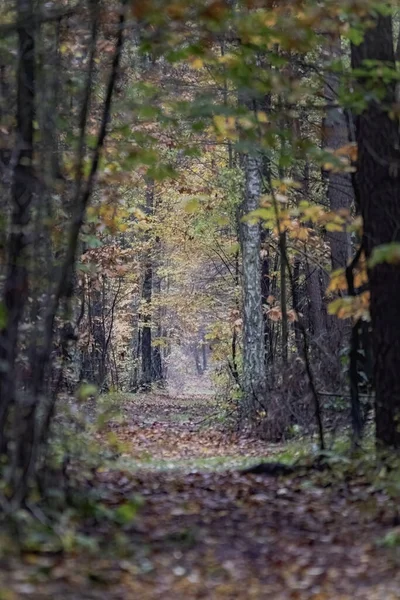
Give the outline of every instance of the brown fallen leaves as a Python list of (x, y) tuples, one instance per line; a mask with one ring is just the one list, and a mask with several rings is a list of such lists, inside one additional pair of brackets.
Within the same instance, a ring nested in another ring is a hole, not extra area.
[[(119, 525), (91, 519), (83, 520), (82, 527), (86, 534), (100, 539), (98, 552), (78, 552), (55, 557), (38, 554), (25, 556), (23, 561), (14, 561), (8, 573), (3, 572), (0, 600), (60, 598), (64, 599), (159, 600), (223, 599), (286, 600), (388, 600), (400, 598), (399, 551), (376, 544), (396, 522), (396, 504), (381, 490), (373, 486), (362, 473), (351, 477), (326, 472), (283, 479), (244, 474), (238, 471), (212, 472), (155, 472), (150, 470), (128, 471), (108, 469), (98, 473), (95, 484), (107, 506), (116, 508), (139, 493), (144, 501), (135, 519)], [(177, 410), (182, 412), (188, 408), (177, 402), (164, 420), (159, 409), (156, 428), (149, 417), (153, 409), (146, 410), (141, 433), (152, 441), (148, 445), (133, 431), (132, 452), (136, 452), (135, 440), (163, 456), (183, 458), (178, 452), (198, 453), (205, 442), (217, 450), (219, 434), (222, 448), (226, 449), (227, 439), (215, 429), (207, 433), (193, 426), (193, 419), (179, 422), (175, 419)], [(131, 415), (139, 428), (138, 416), (130, 406)], [(240, 440), (242, 453), (248, 442)], [(173, 438), (179, 431), (178, 441), (173, 447)], [(168, 425), (172, 422), (172, 434), (168, 435)]]

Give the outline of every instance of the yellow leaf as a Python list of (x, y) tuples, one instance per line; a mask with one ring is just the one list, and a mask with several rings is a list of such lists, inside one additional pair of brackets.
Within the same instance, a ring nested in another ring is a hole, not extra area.
[(327, 288), (327, 292), (335, 292), (347, 290), (347, 282), (345, 274), (345, 270), (342, 268), (334, 271), (331, 275), (330, 282)]
[(339, 224), (332, 222), (326, 224), (326, 230), (329, 232), (343, 232), (343, 226)]
[(185, 205), (184, 209), (186, 213), (191, 214), (197, 212), (200, 206), (198, 199), (194, 198), (192, 199), (190, 199)]
[(247, 130), (253, 128), (254, 126), (254, 124), (252, 120), (248, 117), (239, 117), (238, 120), (239, 125), (240, 125), (245, 129)]
[(268, 117), (265, 112), (261, 111), (258, 111), (257, 114), (257, 120), (261, 123), (268, 123), (269, 121)]
[(204, 63), (202, 59), (198, 57), (194, 58), (190, 61), (190, 63), (191, 67), (195, 69), (202, 69), (204, 65)]

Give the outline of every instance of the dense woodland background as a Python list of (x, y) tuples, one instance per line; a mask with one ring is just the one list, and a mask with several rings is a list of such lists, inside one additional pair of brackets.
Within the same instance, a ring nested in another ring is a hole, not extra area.
[(6, 515), (43, 497), (70, 468), (72, 436), (81, 432), (83, 417), (93, 421), (93, 406), (116, 394), (168, 393), (172, 396), (210, 396), (228, 428), (274, 443), (308, 435), (324, 451), (339, 436), (351, 437), (352, 449), (360, 452), (363, 435), (376, 437), (377, 447), (392, 456), (400, 446), (400, 61), (399, 12), (395, 2), (365, 0), (192, 0), (57, 0), (2, 0), (0, 7), (0, 400), (1, 506)]

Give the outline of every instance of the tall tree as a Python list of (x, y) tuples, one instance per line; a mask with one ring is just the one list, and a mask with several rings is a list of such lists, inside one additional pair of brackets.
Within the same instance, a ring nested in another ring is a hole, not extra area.
[[(260, 254), (261, 242), (260, 223), (244, 219), (241, 223), (241, 238), (243, 282), (243, 418), (249, 418), (264, 404), (266, 388), (264, 356), (264, 324), (262, 312), (261, 263)], [(258, 208), (262, 189), (262, 162), (259, 155), (250, 153), (244, 156), (245, 189), (242, 207), (242, 214), (247, 215)]]
[[(322, 143), (324, 148), (335, 151), (349, 145), (349, 129), (345, 111), (338, 105), (340, 89), (340, 76), (328, 65), (328, 71), (325, 77), (325, 99), (327, 106), (322, 127)], [(354, 195), (351, 174), (340, 170), (334, 170), (326, 173), (327, 183), (327, 192), (330, 210), (336, 212), (342, 209), (350, 209), (354, 200)], [(331, 253), (332, 269), (334, 270), (345, 267), (351, 255), (351, 243), (350, 234), (345, 231), (327, 232), (327, 238), (329, 242)], [(326, 50), (330, 59), (336, 61), (342, 57), (341, 38), (335, 35), (329, 42)]]
[[(395, 55), (391, 16), (379, 14), (373, 19), (373, 27), (367, 27), (362, 44), (352, 46), (352, 66), (356, 70), (358, 83), (366, 97), (366, 106), (356, 120), (356, 132), (358, 147), (358, 164), (356, 177), (361, 211), (364, 221), (363, 244), (368, 259), (375, 249), (384, 244), (400, 243), (400, 127), (398, 109), (396, 111)], [(369, 279), (371, 299), (372, 342), (375, 365), (376, 411), (376, 436), (379, 443), (400, 448), (400, 338), (398, 334), (400, 330), (400, 266), (386, 261), (375, 265), (369, 272)], [(376, 61), (387, 70), (391, 68), (393, 75), (389, 80), (382, 79)]]
[[(152, 318), (151, 309), (153, 282), (153, 272), (152, 249), (147, 247), (146, 252), (142, 295), (143, 311), (142, 318), (141, 347), (142, 371), (140, 384), (143, 389), (150, 389), (153, 377), (152, 368)], [(148, 216), (152, 215), (154, 207), (154, 181), (149, 179), (146, 184), (146, 204), (145, 209)]]
[(5, 315), (5, 322), (0, 332), (0, 358), (1, 362), (0, 379), (0, 434), (3, 434), (8, 408), (15, 398), (15, 372), (18, 349), (18, 337), (20, 324), (29, 295), (29, 274), (28, 270), (29, 256), (28, 248), (29, 244), (28, 229), (31, 217), (34, 185), (33, 170), (33, 133), (35, 109), (35, 44), (34, 11), (32, 0), (18, 0), (16, 6), (19, 24), (18, 34), (17, 105), (16, 119), (17, 123), (15, 152), (16, 156), (11, 195), (11, 226), (8, 244), (8, 262), (3, 294), (3, 304)]

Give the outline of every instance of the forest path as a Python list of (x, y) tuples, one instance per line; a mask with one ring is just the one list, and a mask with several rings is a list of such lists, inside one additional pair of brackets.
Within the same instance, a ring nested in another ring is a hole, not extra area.
[(228, 432), (224, 422), (226, 412), (217, 405), (214, 396), (199, 396), (173, 397), (163, 394), (125, 396), (122, 403), (123, 411), (122, 423), (115, 422), (110, 425), (110, 439), (116, 438), (120, 445), (121, 458), (119, 462), (123, 468), (155, 471), (176, 470), (187, 472), (216, 470), (245, 467), (282, 451), (282, 445), (276, 445), (238, 435), (235, 431)]
[(267, 444), (226, 435), (214, 419), (215, 405), (211, 398), (176, 399), (151, 395), (124, 398), (124, 421), (110, 425), (111, 442), (120, 442), (122, 456), (98, 471), (95, 482), (98, 506), (79, 525), (80, 535), (87, 539), (86, 548), (67, 551), (54, 557), (48, 552), (26, 556), (4, 589), (14, 595), (5, 595), (0, 585), (0, 600), (59, 598), (69, 600), (335, 600), (400, 600), (400, 558), (398, 550), (378, 544), (393, 526), (395, 509), (384, 491), (372, 486), (362, 473), (351, 478), (329, 472), (282, 478), (275, 478), (243, 473), (236, 466), (269, 454)]

